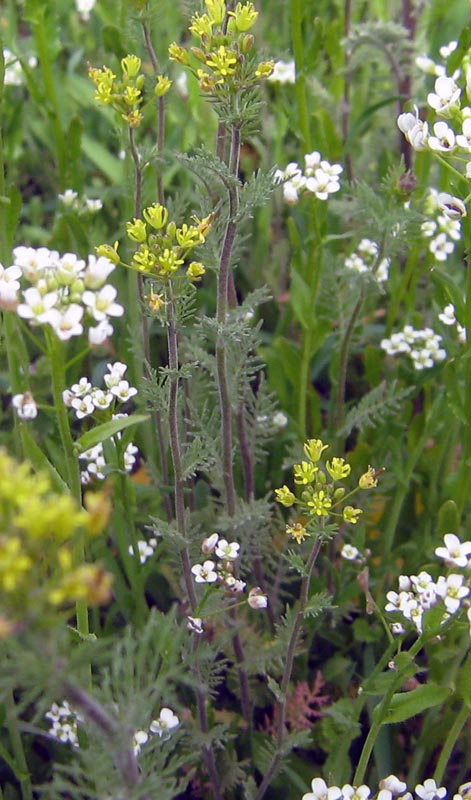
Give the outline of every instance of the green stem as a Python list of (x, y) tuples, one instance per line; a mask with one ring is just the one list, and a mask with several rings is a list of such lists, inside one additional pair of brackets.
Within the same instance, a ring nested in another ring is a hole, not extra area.
[(42, 1), (35, 0), (36, 19), (32, 24), (36, 46), (36, 51), (41, 71), (46, 99), (49, 106), (49, 113), (56, 150), (59, 184), (60, 191), (67, 188), (67, 162), (66, 141), (60, 118), (60, 105), (53, 70), (51, 55), (51, 45), (44, 21), (44, 17), (47, 7)]
[(469, 718), (470, 714), (468, 706), (464, 702), (460, 711), (459, 711), (451, 728), (448, 733), (440, 754), (433, 776), (439, 787), (447, 766), (450, 760), (451, 754), (464, 726)]
[(7, 726), (15, 763), (16, 770), (15, 774), (19, 781), (21, 789), (21, 796), (22, 800), (33, 800), (33, 794), (29, 770), (18, 725), (15, 707), (15, 702), (12, 692), (7, 692), (5, 702), (7, 709)]
[(302, 580), (298, 608), (289, 640), (285, 664), (280, 687), (281, 699), (277, 701), (278, 715), (277, 747), (257, 793), (256, 800), (261, 800), (267, 791), (284, 755), (284, 746), (288, 694), (288, 690), (293, 668), (298, 638), (303, 624), (305, 608), (308, 602), (311, 577), (322, 543), (320, 537), (315, 542), (306, 565), (306, 572)]
[(464, 365), (464, 405), (467, 415), (467, 421), (464, 432), (463, 455), (457, 494), (457, 502), (459, 513), (464, 515), (471, 488), (471, 266), (470, 262), (471, 254), (471, 220), (469, 216), (464, 221), (463, 230), (466, 253), (466, 288), (464, 325), (466, 329), (466, 338), (465, 351), (463, 359)]
[(306, 152), (311, 152), (311, 141), (308, 105), (306, 89), (305, 66), (304, 61), (306, 49), (304, 44), (302, 32), (302, 21), (303, 11), (306, 7), (304, 0), (291, 0), (290, 5), (290, 17), (292, 46), (295, 63), (296, 75), (295, 93), (296, 99), (298, 123), (303, 142), (302, 143)]
[(370, 757), (380, 730), (387, 715), (391, 700), (398, 688), (402, 685), (405, 675), (410, 667), (412, 659), (417, 655), (424, 645), (426, 638), (422, 635), (417, 639), (408, 652), (411, 660), (407, 660), (403, 667), (396, 672), (392, 678), (390, 685), (380, 704), (376, 707), (371, 726), (361, 754), (353, 780), (353, 785), (358, 786), (363, 783)]
[(356, 323), (362, 307), (364, 299), (364, 285), (362, 283), (359, 295), (354, 307), (350, 318), (341, 344), (339, 360), (338, 378), (335, 405), (334, 418), (334, 429), (336, 445), (336, 450), (340, 450), (340, 446), (342, 437), (338, 435), (337, 431), (342, 427), (345, 417), (345, 395), (347, 375), (347, 370), (349, 350)]
[[(65, 473), (64, 477), (71, 493), (79, 506), (82, 502), (82, 495), (79, 464), (77, 456), (74, 451), (74, 444), (71, 432), (68, 413), (67, 409), (63, 401), (62, 394), (67, 385), (66, 381), (65, 358), (65, 349), (63, 343), (45, 326), (45, 335), (51, 368), (51, 376), (54, 405), (62, 447), (62, 453), (65, 463)], [(88, 610), (86, 601), (80, 599), (76, 606), (77, 629), (85, 638), (89, 632)], [(78, 565), (83, 564), (85, 559), (85, 550), (83, 533), (74, 546), (74, 563)]]

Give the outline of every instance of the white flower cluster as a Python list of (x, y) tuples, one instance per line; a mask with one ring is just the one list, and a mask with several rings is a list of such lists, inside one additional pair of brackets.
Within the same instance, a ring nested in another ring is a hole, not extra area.
[[(136, 395), (139, 391), (123, 378), (127, 369), (127, 365), (121, 362), (107, 363), (108, 373), (104, 375), (105, 390), (93, 386), (86, 377), (81, 377), (79, 381), (63, 392), (63, 401), (66, 406), (74, 410), (76, 418), (80, 420), (97, 412), (107, 410), (111, 419), (127, 417), (126, 413), (113, 413), (118, 403), (123, 404)], [(86, 468), (81, 473), (82, 483), (87, 484), (94, 478), (101, 480), (105, 478), (106, 463), (102, 442), (78, 455), (79, 459), (86, 462)], [(135, 463), (138, 448), (130, 442), (125, 449), (123, 455), (124, 468), (127, 472), (131, 471)], [(119, 440), (122, 433), (117, 433), (114, 438)]]
[[(79, 747), (77, 731), (77, 723), (83, 723), (83, 717), (72, 709), (67, 701), (63, 701), (62, 705), (53, 703), (50, 709), (44, 716), (51, 722), (50, 736), (64, 743), (69, 743), (75, 748)], [(179, 719), (170, 708), (164, 707), (160, 710), (159, 717), (151, 722), (149, 732), (164, 739), (169, 739), (172, 730), (180, 725)], [(134, 733), (132, 743), (135, 756), (140, 754), (142, 746), (149, 740), (149, 733), (143, 730), (139, 730)]]
[(435, 217), (422, 223), (421, 229), (424, 239), (430, 240), (427, 247), (437, 262), (445, 262), (450, 254), (454, 252), (456, 242), (461, 239), (461, 224), (458, 218), (466, 214), (466, 209), (460, 200), (446, 193), (439, 193), (434, 189), (430, 189), (426, 204), (426, 211)]
[(149, 739), (149, 733), (159, 736), (161, 739), (168, 740), (171, 735), (171, 731), (180, 725), (179, 717), (168, 707), (163, 707), (160, 711), (158, 719), (152, 721), (149, 728), (149, 732), (142, 730), (136, 731), (133, 737), (133, 745), (134, 753), (137, 757), (140, 753), (143, 745), (147, 743)]
[(363, 238), (359, 243), (355, 252), (346, 258), (344, 264), (347, 269), (360, 273), (368, 273), (374, 277), (378, 283), (384, 282), (388, 280), (390, 263), (390, 258), (384, 258), (378, 261), (379, 248), (377, 243), (367, 238)]
[[(425, 55), (416, 57), (416, 65), (424, 73), (438, 77), (446, 75), (446, 66), (443, 64), (438, 64), (429, 57)], [(455, 51), (458, 45), (457, 41), (453, 40), (439, 49), (440, 56), (445, 60)], [(453, 76), (456, 80), (459, 76), (459, 70)]]
[[(364, 784), (357, 787), (347, 784), (342, 787), (332, 786), (328, 787), (325, 781), (320, 778), (314, 778), (311, 783), (311, 791), (303, 795), (302, 800), (366, 800), (371, 796), (378, 800), (392, 800), (396, 798), (400, 800), (413, 800), (413, 796), (406, 783), (394, 775), (390, 775), (379, 781), (378, 790), (373, 793), (370, 787)], [(448, 793), (446, 787), (438, 787), (434, 779), (428, 778), (421, 784), (417, 784), (413, 790), (416, 798), (420, 800), (444, 800)], [(453, 800), (470, 800), (471, 794), (471, 781), (459, 787), (458, 792), (454, 795)]]
[(71, 189), (67, 189), (63, 193), (58, 195), (59, 199), (65, 207), (77, 212), (80, 216), (88, 213), (92, 214), (97, 212), (103, 208), (102, 200), (89, 198), (85, 195), (79, 196), (77, 192)]
[[(23, 70), (20, 62), (17, 56), (7, 48), (3, 48), (3, 55), (5, 67), (4, 82), (5, 85), (16, 86), (22, 85), (23, 81)], [(37, 58), (33, 56), (28, 59), (28, 66), (33, 69), (37, 66)]]
[(273, 71), (267, 80), (271, 82), (277, 82), (283, 84), (287, 83), (294, 84), (296, 80), (295, 65), (294, 59), (288, 62), (281, 60), (275, 62)]
[(455, 326), (458, 335), (458, 339), (462, 345), (466, 342), (466, 328), (457, 321), (455, 313), (455, 309), (454, 305), (450, 303), (451, 304), (446, 305), (443, 311), (438, 315), (438, 319), (447, 326)]
[[(141, 564), (143, 564), (154, 554), (157, 543), (157, 539), (152, 537), (149, 541), (143, 540), (139, 540), (137, 543), (137, 548), (139, 559)], [(128, 551), (132, 556), (134, 553), (134, 549), (131, 544), (128, 549)]]
[(49, 732), (51, 736), (61, 742), (70, 744), (75, 748), (79, 747), (77, 731), (77, 723), (83, 721), (81, 717), (72, 709), (67, 701), (63, 701), (62, 705), (53, 703), (49, 711), (45, 713), (45, 718), (50, 721), (51, 727)]
[(80, 420), (100, 410), (115, 409), (117, 403), (124, 404), (138, 393), (137, 388), (131, 386), (124, 376), (128, 366), (121, 362), (107, 363), (108, 373), (104, 375), (105, 390), (92, 386), (86, 377), (81, 377), (79, 381), (63, 392), (63, 400), (65, 405), (75, 411), (76, 418)]
[(412, 361), (414, 368), (419, 371), (425, 369), (433, 367), (436, 363), (443, 361), (447, 356), (446, 350), (441, 347), (442, 337), (434, 332), (431, 328), (426, 328), (422, 330), (416, 330), (410, 325), (406, 325), (402, 332), (393, 333), (389, 339), (383, 339), (379, 346), (389, 355), (396, 355), (399, 353), (404, 353), (408, 355)]
[(276, 169), (274, 177), (275, 182), (283, 185), (283, 195), (286, 203), (292, 205), (297, 203), (301, 194), (314, 194), (319, 200), (327, 200), (330, 194), (337, 192), (340, 188), (339, 177), (343, 170), (342, 166), (338, 164), (333, 164), (323, 159), (319, 152), (315, 151), (304, 156), (305, 165), (304, 172), (296, 162), (290, 162), (284, 170)]
[[(203, 540), (201, 548), (205, 555), (214, 554), (219, 560), (216, 564), (215, 560), (207, 559), (203, 563), (192, 566), (191, 571), (195, 578), (196, 583), (218, 583), (225, 589), (236, 594), (242, 593), (245, 589), (247, 584), (234, 576), (234, 563), (239, 557), (240, 544), (236, 542), (229, 543), (226, 539), (220, 539), (218, 533), (214, 533)], [(268, 598), (259, 587), (254, 587), (249, 592), (247, 601), (251, 608), (257, 610), (266, 608), (268, 604)], [(194, 632), (202, 633), (203, 629), (202, 620), (197, 618), (188, 617), (188, 628)]]
[[(463, 574), (452, 572), (445, 576), (440, 575), (435, 581), (427, 571), (421, 571), (418, 575), (406, 576), (402, 574), (399, 578), (399, 592), (391, 591), (386, 594), (388, 602), (385, 607), (386, 612), (399, 612), (412, 623), (420, 634), (423, 628), (423, 616), (426, 611), (441, 602), (444, 606), (442, 623), (460, 610), (464, 598), (468, 597), (470, 590), (469, 582)], [(436, 556), (444, 560), (448, 566), (468, 569), (471, 565), (471, 542), (461, 543), (460, 539), (454, 534), (449, 533), (444, 536), (444, 547), (438, 547), (435, 551)], [(405, 630), (401, 625), (395, 624), (392, 632), (401, 633)], [(468, 617), (471, 626), (471, 608), (468, 608)]]
[[(471, 99), (471, 65), (465, 65), (465, 73), (460, 87), (459, 82), (462, 77), (459, 70), (450, 76), (443, 65), (436, 65), (430, 58), (422, 57), (418, 65), (426, 71), (437, 76), (434, 85), (434, 91), (427, 95), (427, 104), (435, 113), (441, 119), (430, 128), (429, 124), (420, 119), (418, 107), (414, 105), (415, 113), (406, 113), (399, 115), (397, 122), (399, 128), (416, 151), (429, 150), (439, 153), (458, 157), (458, 168), (463, 160), (463, 156), (471, 156), (471, 107), (467, 104)], [(446, 58), (453, 50), (456, 42), (452, 42), (443, 49)], [(471, 162), (468, 158), (466, 166), (466, 177), (471, 178)], [(452, 127), (445, 119), (454, 123)]]
[[(14, 262), (7, 269), (0, 264), (0, 307), (16, 311), (20, 317), (35, 325), (49, 325), (60, 340), (67, 340), (84, 332), (83, 322), (86, 317), (93, 323), (88, 332), (89, 345), (93, 347), (101, 344), (114, 332), (109, 318), (120, 317), (124, 312), (124, 307), (115, 302), (118, 291), (110, 284), (105, 283), (115, 266), (107, 257), (88, 256), (87, 262), (71, 252), (63, 255), (44, 247), (36, 248), (18, 246), (13, 250)], [(22, 298), (20, 303), (20, 278), (31, 285), (21, 292)]]

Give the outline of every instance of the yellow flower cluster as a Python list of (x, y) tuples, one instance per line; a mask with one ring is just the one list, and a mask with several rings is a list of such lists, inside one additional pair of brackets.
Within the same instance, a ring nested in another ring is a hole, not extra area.
[[(254, 42), (253, 36), (248, 32), (256, 22), (258, 14), (252, 2), (238, 2), (234, 11), (227, 11), (226, 4), (223, 0), (205, 0), (206, 13), (193, 15), (189, 30), (198, 41), (198, 45), (187, 50), (173, 42), (169, 47), (170, 59), (189, 67), (198, 79), (202, 92), (212, 92), (226, 90), (248, 89), (261, 79), (269, 76), (273, 72), (274, 62), (257, 63), (251, 53)], [(203, 66), (195, 69), (191, 65), (191, 55)]]
[(25, 624), (30, 620), (36, 621), (58, 606), (68, 606), (83, 598), (91, 605), (105, 602), (110, 598), (111, 578), (98, 564), (74, 565), (73, 550), (79, 537), (94, 535), (103, 529), (109, 515), (109, 504), (105, 496), (96, 495), (90, 511), (78, 508), (70, 495), (53, 493), (48, 473), (34, 474), (28, 464), (20, 464), (0, 448), (0, 605), (0, 629), (9, 632), (18, 624)]
[[(126, 226), (128, 238), (138, 246), (132, 258), (131, 264), (120, 263), (164, 283), (169, 280), (182, 277), (182, 266), (186, 277), (193, 282), (199, 280), (205, 273), (205, 266), (197, 261), (188, 262), (190, 253), (199, 245), (204, 243), (212, 225), (213, 213), (204, 219), (193, 218), (193, 225), (184, 224), (177, 228), (176, 222), (168, 220), (168, 210), (161, 204), (155, 203), (143, 210), (143, 219), (133, 218)], [(148, 299), (151, 308), (158, 311), (165, 302), (161, 295), (152, 292)], [(111, 249), (107, 244), (97, 247), (98, 255), (108, 255)], [(115, 246), (114, 252), (119, 260)]]
[(324, 451), (329, 447), (319, 439), (310, 439), (304, 445), (304, 453), (307, 459), (293, 466), (294, 484), (300, 487), (300, 498), (285, 485), (275, 490), (276, 500), (285, 507), (299, 506), (301, 513), (300, 519), (286, 526), (286, 531), (298, 544), (310, 536), (309, 523), (324, 517), (341, 518), (345, 523), (356, 524), (362, 513), (361, 509), (343, 503), (360, 489), (369, 489), (377, 485), (377, 474), (371, 466), (360, 478), (357, 487), (346, 495), (345, 488), (335, 485), (350, 475), (351, 467), (343, 458), (335, 457), (325, 463), (325, 472), (319, 465)]
[[(112, 106), (133, 129), (141, 124), (143, 117), (142, 110), (144, 101), (143, 90), (145, 77), (141, 71), (141, 60), (138, 56), (130, 54), (121, 60), (121, 76), (120, 80), (107, 66), (101, 68), (89, 67), (89, 76), (96, 86), (96, 91), (94, 97), (100, 104)], [(155, 96), (160, 97), (166, 94), (170, 88), (172, 83), (169, 78), (158, 74), (154, 91)]]

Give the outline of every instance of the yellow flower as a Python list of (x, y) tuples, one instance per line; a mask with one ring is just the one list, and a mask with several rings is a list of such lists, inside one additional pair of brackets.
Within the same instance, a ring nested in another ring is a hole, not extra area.
[(126, 86), (123, 93), (123, 99), (126, 105), (131, 106), (136, 105), (141, 102), (142, 98), (140, 89), (136, 87), (132, 86)]
[(126, 74), (128, 78), (133, 78), (138, 74), (141, 67), (141, 60), (138, 56), (134, 55), (129, 55), (121, 60), (121, 65), (122, 71)]
[(212, 28), (215, 23), (207, 14), (202, 15), (196, 14), (192, 17), (191, 24), (189, 27), (189, 31), (195, 35), (201, 38), (204, 36), (210, 37), (212, 34)]
[(286, 531), (291, 537), (295, 539), (298, 544), (311, 535), (307, 530), (305, 526), (300, 522), (296, 522), (291, 525), (286, 525)]
[(133, 218), (132, 221), (127, 222), (126, 227), (128, 237), (134, 241), (141, 243), (145, 241), (147, 236), (146, 224), (140, 219)]
[(177, 254), (174, 249), (165, 248), (159, 255), (157, 258), (157, 264), (159, 267), (158, 273), (163, 276), (167, 276), (176, 271), (180, 265), (184, 263), (182, 259), (178, 258)]
[(138, 251), (134, 254), (133, 259), (133, 264), (139, 271), (144, 272), (151, 272), (156, 263), (156, 256), (150, 252), (149, 247), (141, 245)]
[(329, 473), (334, 480), (341, 480), (349, 475), (351, 471), (350, 465), (342, 458), (334, 457), (331, 462), (327, 461), (326, 464), (326, 468)]
[(307, 503), (311, 514), (314, 514), (318, 516), (327, 516), (332, 505), (332, 502), (330, 498), (323, 489), (313, 493)]
[(159, 230), (163, 228), (166, 225), (168, 217), (168, 211), (164, 206), (158, 203), (154, 203), (154, 204), (144, 209), (143, 214), (145, 219), (154, 229)]
[(170, 60), (174, 61), (183, 65), (189, 65), (189, 57), (187, 52), (184, 48), (180, 46), (175, 42), (174, 42), (169, 45), (168, 50)]
[(190, 264), (187, 270), (187, 276), (192, 280), (197, 280), (202, 277), (205, 273), (205, 269), (204, 265), (199, 262), (194, 261), (190, 263)]
[(304, 451), (305, 455), (309, 458), (311, 462), (315, 463), (320, 460), (323, 451), (329, 447), (323, 444), (322, 440), (318, 439), (309, 439), (304, 445)]
[(165, 300), (163, 294), (154, 293), (152, 290), (151, 293), (145, 297), (150, 309), (155, 312), (158, 313), (165, 304)]
[(367, 472), (362, 475), (359, 479), (359, 487), (362, 489), (368, 489), (373, 488), (377, 486), (377, 482), (376, 473), (373, 467), (369, 466)]
[(343, 517), (344, 521), (354, 524), (358, 523), (358, 520), (362, 513), (362, 510), (351, 506), (346, 506), (343, 510)]
[(296, 484), (307, 484), (312, 483), (318, 470), (318, 468), (312, 464), (304, 461), (299, 464), (294, 465), (293, 469), (294, 473), (294, 479)]
[(158, 97), (164, 96), (168, 92), (172, 85), (172, 81), (166, 76), (162, 75), (158, 75), (156, 84), (154, 90), (154, 94)]
[(273, 61), (269, 61), (267, 62), (261, 62), (258, 67), (255, 73), (256, 77), (262, 78), (266, 78), (270, 76), (273, 72), (275, 66)]
[(235, 12), (227, 12), (234, 18), (237, 29), (241, 32), (246, 32), (255, 24), (258, 14), (252, 2), (248, 2), (244, 4), (239, 2), (236, 7)]
[(213, 23), (217, 25), (221, 25), (224, 20), (226, 12), (226, 6), (224, 0), (205, 0), (205, 4)]
[(294, 494), (289, 489), (285, 484), (282, 487), (275, 490), (276, 498), (278, 502), (287, 507), (292, 506), (296, 502), (296, 498)]
[(224, 77), (234, 74), (235, 70), (235, 66), (237, 63), (237, 59), (233, 51), (227, 51), (225, 45), (220, 45), (217, 51), (210, 54), (206, 59), (206, 64), (211, 67), (212, 67), (215, 73)]
[(178, 243), (183, 249), (192, 248), (204, 242), (204, 238), (197, 227), (189, 226), (185, 223), (184, 223), (181, 228), (176, 229), (175, 236)]
[(98, 256), (103, 256), (109, 259), (112, 263), (116, 264), (120, 264), (120, 258), (118, 252), (118, 248), (119, 244), (117, 240), (113, 246), (106, 244), (99, 245), (95, 249)]

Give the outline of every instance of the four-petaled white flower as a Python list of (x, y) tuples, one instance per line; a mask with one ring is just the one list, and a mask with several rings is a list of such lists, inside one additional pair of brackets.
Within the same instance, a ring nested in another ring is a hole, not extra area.
[(18, 417), (23, 420), (28, 420), (36, 418), (38, 411), (36, 403), (31, 393), (26, 391), (24, 394), (18, 394), (13, 396), (12, 401), (12, 405)]
[(236, 542), (228, 543), (228, 540), (222, 539), (218, 541), (216, 549), (216, 555), (220, 558), (225, 560), (232, 561), (237, 559), (239, 554), (240, 544)]
[(342, 796), (342, 792), (340, 788), (336, 786), (327, 787), (326, 782), (321, 778), (314, 778), (311, 782), (311, 791), (303, 795), (302, 800), (339, 800)]
[(18, 304), (17, 312), (19, 316), (37, 323), (48, 323), (51, 315), (50, 313), (56, 302), (58, 297), (57, 292), (53, 291), (42, 295), (36, 287), (30, 287), (23, 292), (23, 296), (25, 303)]
[(454, 131), (448, 126), (446, 122), (441, 121), (434, 124), (433, 129), (434, 135), (429, 136), (428, 141), (428, 146), (433, 150), (440, 152), (450, 152), (455, 148), (456, 142)]
[(415, 788), (415, 792), (421, 800), (442, 800), (446, 797), (447, 791), (445, 787), (437, 787), (436, 781), (430, 778), (425, 780), (423, 785), (419, 783)]
[(109, 284), (103, 287), (96, 293), (89, 290), (84, 291), (82, 297), (82, 301), (90, 310), (91, 315), (96, 321), (100, 322), (104, 320), (109, 316), (116, 317), (122, 316), (124, 312), (124, 308), (119, 304), (114, 302), (117, 295), (117, 289)]
[(461, 91), (452, 78), (447, 76), (439, 76), (435, 82), (435, 93), (428, 93), (427, 100), (430, 107), (434, 109), (439, 116), (450, 117), (455, 108), (459, 107), (459, 103)]
[(133, 740), (133, 747), (134, 755), (137, 756), (140, 754), (142, 746), (147, 743), (149, 737), (148, 736), (147, 731), (139, 730), (134, 733)]
[(192, 567), (191, 571), (195, 577), (195, 581), (198, 583), (212, 583), (218, 580), (218, 576), (215, 570), (215, 563), (210, 560), (206, 560), (203, 565), (197, 564)]
[(463, 568), (467, 566), (468, 562), (468, 557), (471, 553), (471, 542), (467, 541), (462, 543), (458, 537), (455, 534), (449, 533), (444, 536), (445, 547), (437, 547), (435, 550), (435, 555), (450, 563)]
[(180, 723), (179, 719), (169, 707), (163, 707), (160, 712), (159, 716), (157, 720), (153, 720), (150, 726), (150, 731), (155, 734), (161, 737), (167, 737), (174, 728), (178, 727)]

